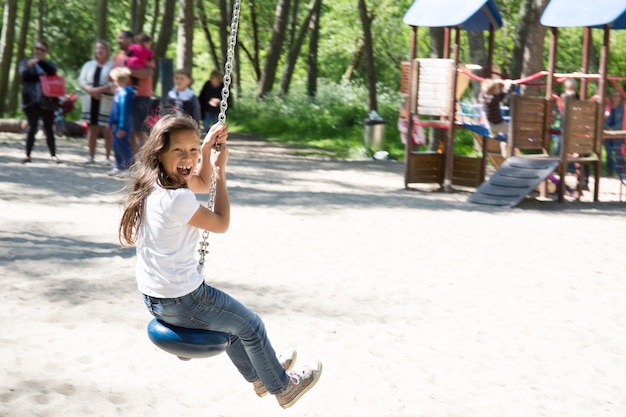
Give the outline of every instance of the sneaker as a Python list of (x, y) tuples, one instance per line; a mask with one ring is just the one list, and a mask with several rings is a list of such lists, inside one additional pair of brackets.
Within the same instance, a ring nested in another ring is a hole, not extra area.
[[(289, 350), (281, 353), (278, 357), (279, 362), (286, 372), (290, 371), (294, 367), (297, 356), (297, 352), (293, 349)], [(262, 397), (268, 394), (268, 392), (266, 388), (260, 379), (253, 382), (255, 392), (257, 396)]]
[(110, 166), (114, 166), (114, 161), (112, 159), (108, 158), (107, 158), (105, 162), (105, 164)]
[(22, 163), (26, 164), (27, 163), (31, 163), (32, 161), (31, 157), (29, 156), (25, 157), (22, 161)]
[(123, 178), (128, 178), (130, 176), (130, 172), (127, 168), (126, 170), (120, 170), (120, 171), (116, 176), (116, 177)]
[(95, 162), (94, 158), (91, 157), (87, 157), (84, 162), (86, 164), (94, 164)]
[(59, 164), (63, 162), (55, 155), (54, 155), (52, 156), (51, 157), (51, 162), (54, 163)]
[(283, 393), (276, 395), (277, 401), (282, 408), (286, 408), (290, 407), (294, 404), (317, 383), (321, 375), (322, 370), (322, 366), (321, 362), (318, 362), (314, 368), (304, 366), (296, 371), (293, 371), (288, 374), (290, 378), (289, 385)]
[(115, 167), (106, 173), (108, 174), (106, 175), (113, 176), (117, 175), (121, 173), (121, 170)]

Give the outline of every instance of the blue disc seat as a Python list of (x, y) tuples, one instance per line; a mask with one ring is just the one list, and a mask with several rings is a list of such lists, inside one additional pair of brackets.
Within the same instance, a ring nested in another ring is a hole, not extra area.
[(225, 333), (201, 329), (184, 328), (176, 326), (160, 321), (155, 318), (148, 325), (147, 330), (149, 339), (158, 347), (165, 351), (174, 355), (183, 360), (189, 360), (193, 358), (205, 358), (215, 356), (226, 350), (230, 343), (229, 335)]

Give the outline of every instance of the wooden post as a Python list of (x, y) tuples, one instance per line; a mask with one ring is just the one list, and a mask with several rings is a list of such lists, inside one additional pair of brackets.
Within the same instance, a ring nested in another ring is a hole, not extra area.
[(452, 77), (451, 100), (449, 116), (449, 125), (445, 143), (446, 143), (444, 152), (445, 160), (444, 191), (451, 191), (452, 189), (453, 168), (454, 160), (454, 136), (455, 122), (456, 100), (457, 71), (459, 56), (460, 32), (460, 27), (455, 27), (455, 43), (453, 47), (453, 59), (454, 61)]
[(405, 188), (408, 188), (408, 184), (407, 179), (409, 178), (410, 160), (411, 155), (414, 146), (412, 138), (412, 121), (414, 105), (411, 101), (411, 97), (415, 97), (412, 93), (414, 88), (418, 88), (414, 83), (413, 77), (414, 71), (414, 66), (417, 65), (416, 59), (417, 49), (417, 27), (413, 26), (412, 29), (410, 51), (410, 65), (408, 85), (408, 94), (407, 101), (409, 109), (408, 110), (408, 135), (405, 147)]
[[(583, 30), (583, 47), (582, 66), (581, 71), (587, 75), (589, 68), (589, 60), (591, 40), (591, 28), (586, 26)], [(579, 95), (581, 100), (587, 100), (588, 80), (584, 76), (581, 80)]]

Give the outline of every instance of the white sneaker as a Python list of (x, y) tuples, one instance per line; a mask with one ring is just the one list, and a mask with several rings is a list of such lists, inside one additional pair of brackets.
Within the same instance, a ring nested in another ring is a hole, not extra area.
[(106, 175), (113, 176), (117, 175), (121, 173), (121, 170), (115, 167), (106, 173), (108, 174)]
[(105, 162), (105, 164), (110, 166), (114, 166), (114, 161), (112, 159), (108, 158), (107, 158)]
[(90, 157), (87, 157), (84, 162), (86, 164), (93, 164), (95, 163), (94, 158)]
[(315, 385), (321, 376), (322, 368), (321, 362), (317, 362), (314, 367), (304, 366), (297, 370), (288, 373), (290, 380), (289, 385), (283, 393), (276, 395), (277, 401), (282, 408), (286, 408), (290, 407), (294, 404), (307, 392)]
[[(286, 371), (290, 371), (294, 367), (297, 357), (297, 352), (293, 349), (289, 350), (281, 353), (278, 357), (278, 359), (281, 365)], [(260, 379), (253, 382), (255, 392), (257, 396), (262, 397), (268, 394), (268, 392), (266, 388)]]
[(120, 170), (120, 171), (116, 176), (120, 178), (128, 178), (130, 176), (130, 172), (127, 168), (126, 170)]

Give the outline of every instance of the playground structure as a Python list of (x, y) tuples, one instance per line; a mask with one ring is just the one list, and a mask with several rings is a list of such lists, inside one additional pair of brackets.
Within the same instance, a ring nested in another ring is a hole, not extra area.
[[(496, 185), (484, 182), (470, 201), (486, 204), (515, 205), (556, 169), (562, 178), (569, 164), (591, 164), (594, 169), (594, 201), (598, 201), (599, 190), (602, 140), (610, 134), (603, 131), (603, 106), (607, 81), (625, 96), (617, 81), (626, 77), (609, 77), (607, 73), (609, 30), (626, 28), (626, 6), (607, 1), (605, 7), (595, 4), (591, 6), (583, 1), (551, 0), (541, 18), (541, 23), (550, 28), (550, 45), (548, 69), (520, 80), (514, 80), (513, 84), (524, 84), (545, 77), (545, 97), (526, 97), (512, 96), (511, 119), (508, 142), (508, 159), (515, 155), (517, 167), (525, 166), (519, 174), (525, 179), (523, 185), (514, 181), (496, 181)], [(413, 144), (407, 144), (405, 156), (405, 187), (412, 183), (438, 183), (448, 192), (454, 184), (471, 186), (477, 177), (483, 182), (487, 159), (498, 169), (503, 162), (486, 128), (481, 131), (480, 123), (467, 124), (468, 111), (457, 103), (459, 95), (454, 88), (457, 76), (452, 75), (452, 92), (445, 98), (447, 105), (441, 103), (439, 107), (451, 109), (448, 114), (440, 114), (438, 123), (424, 119), (423, 126), (435, 128), (447, 128), (444, 145), (440, 152), (417, 152)], [(401, 90), (409, 95), (411, 114), (420, 114), (420, 103), (429, 87), (421, 84), (425, 80), (419, 76), (420, 68), (426, 61), (416, 57), (417, 26), (445, 27), (444, 60), (453, 61), (453, 73), (462, 73), (478, 80), (484, 79), (458, 67), (459, 30), (489, 30), (489, 62), (483, 73), (484, 78), (491, 77), (494, 31), (502, 22), (494, 0), (478, 0), (464, 3), (463, 8), (453, 0), (440, 1), (416, 0), (404, 17), (404, 22), (412, 26), (411, 61), (403, 64), (403, 81)], [(558, 35), (558, 27), (583, 27), (582, 72), (570, 74), (555, 73)], [(553, 84), (570, 78), (581, 79), (580, 99), (561, 104), (563, 129), (555, 131), (551, 126), (554, 104), (559, 98), (553, 94)], [(482, 149), (482, 158), (477, 166), (477, 158), (454, 156), (454, 127), (469, 128)], [(588, 74), (592, 28), (604, 29), (604, 41), (600, 51), (599, 74)], [(598, 82), (597, 101), (586, 101), (587, 83), (592, 80)], [(560, 154), (550, 156), (551, 134), (559, 134), (561, 138)], [(521, 159), (545, 159), (554, 169), (546, 171), (545, 163), (519, 163)], [(558, 200), (564, 201), (565, 182), (558, 183)], [(455, 43), (452, 48), (453, 59), (449, 58), (450, 38), (453, 28), (455, 32)], [(527, 180), (529, 167), (536, 167), (537, 172), (530, 184)], [(473, 160), (473, 169), (464, 169), (464, 160)], [(626, 132), (611, 132), (611, 136), (626, 135)], [(581, 181), (578, 175), (577, 187), (580, 195)], [(440, 72), (438, 77), (445, 79), (448, 74)], [(435, 173), (428, 178), (423, 172)], [(506, 171), (513, 169), (508, 163)]]
[[(436, 2), (429, 0), (416, 0), (404, 16), (403, 21), (412, 27), (410, 62), (403, 65), (403, 84), (400, 89), (409, 95), (409, 119), (415, 114), (429, 117), (423, 126), (445, 130), (441, 152), (418, 152), (411, 140), (407, 142), (405, 157), (405, 187), (412, 183), (439, 183), (449, 192), (452, 184), (476, 187), (484, 180), (485, 170), (486, 141), (484, 142), (482, 159), (454, 155), (454, 147), (455, 117), (457, 97), (457, 72), (459, 61), (460, 30), (489, 30), (489, 50), (486, 74), (490, 75), (491, 59), (493, 52), (494, 31), (502, 25), (502, 20), (494, 0), (473, 0), (460, 3), (449, 0)], [(417, 59), (417, 30), (418, 26), (445, 27), (444, 52), (443, 60), (439, 64), (439, 59)], [(454, 43), (450, 57), (451, 28), (455, 29)]]

